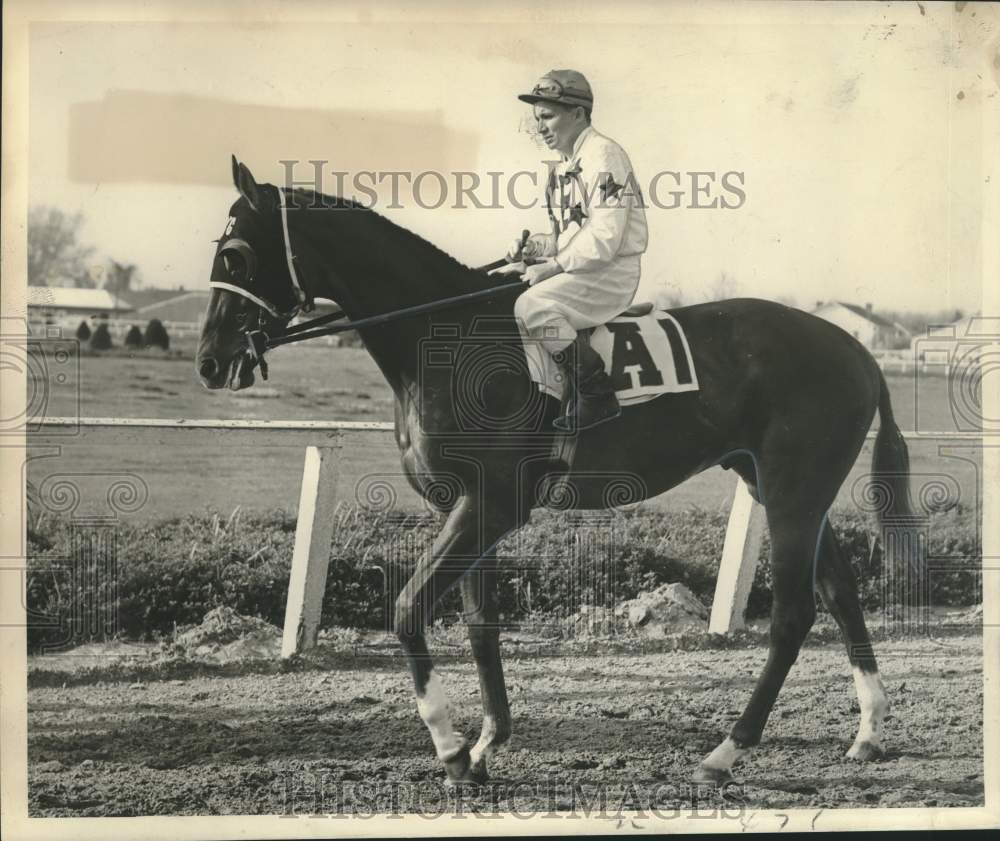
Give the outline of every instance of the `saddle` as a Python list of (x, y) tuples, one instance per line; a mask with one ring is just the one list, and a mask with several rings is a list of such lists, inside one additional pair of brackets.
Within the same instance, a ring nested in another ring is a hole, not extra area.
[(618, 317), (640, 317), (648, 314), (652, 312), (654, 308), (653, 302), (641, 302), (639, 303), (634, 303), (620, 314)]
[[(651, 302), (638, 302), (627, 308), (616, 318), (643, 319), (617, 328), (612, 324), (580, 331), (580, 337), (601, 353), (614, 380), (619, 380), (628, 370), (636, 373), (626, 375), (625, 381), (632, 389), (618, 394), (626, 404), (652, 399), (659, 393), (696, 390), (698, 386), (693, 373), (693, 364), (679, 325), (665, 312), (654, 315), (651, 324), (644, 318), (654, 313), (655, 305)], [(540, 499), (549, 507), (561, 507), (562, 502), (575, 498), (572, 476), (578, 440), (578, 433), (568, 432), (555, 436), (549, 458), (549, 467), (541, 489)], [(659, 387), (642, 387), (644, 380), (652, 385), (659, 382)], [(618, 366), (613, 364), (617, 344)], [(653, 340), (658, 338), (662, 344), (658, 347)], [(616, 342), (615, 332), (620, 334)]]

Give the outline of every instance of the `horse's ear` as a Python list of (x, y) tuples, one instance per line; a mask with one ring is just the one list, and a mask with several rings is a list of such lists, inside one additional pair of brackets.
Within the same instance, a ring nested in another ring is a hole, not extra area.
[(262, 212), (268, 209), (270, 196), (255, 180), (252, 174), (246, 165), (239, 162), (232, 156), (234, 184), (239, 192), (248, 202), (255, 211)]

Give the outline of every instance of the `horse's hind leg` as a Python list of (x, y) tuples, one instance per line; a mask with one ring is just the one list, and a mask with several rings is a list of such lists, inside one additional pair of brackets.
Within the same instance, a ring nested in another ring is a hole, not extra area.
[(831, 526), (827, 522), (823, 530), (817, 567), (816, 585), (825, 605), (841, 629), (847, 649), (861, 710), (861, 724), (856, 739), (847, 754), (849, 758), (866, 761), (882, 753), (881, 727), (889, 708), (888, 699), (880, 676), (861, 608), (854, 576), (849, 563), (843, 555)]
[(772, 547), (771, 556), (773, 598), (768, 658), (747, 706), (727, 738), (703, 761), (695, 774), (695, 781), (723, 783), (731, 779), (732, 766), (752, 747), (758, 744), (769, 715), (786, 677), (815, 618), (813, 567), (822, 520), (822, 512), (813, 511), (785, 512), (772, 505), (767, 510)]
[(487, 763), (494, 751), (507, 742), (511, 734), (511, 718), (500, 653), (499, 634), (499, 609), (497, 587), (497, 561), (495, 552), (490, 552), (461, 582), (464, 612), (469, 631), (472, 652), (477, 666), (484, 714), (480, 738), (471, 750), (470, 778), (484, 782), (488, 775)]

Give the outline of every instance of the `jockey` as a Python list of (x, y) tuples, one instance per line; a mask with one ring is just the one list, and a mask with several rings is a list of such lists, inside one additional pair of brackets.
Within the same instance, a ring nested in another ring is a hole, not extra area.
[(567, 382), (577, 384), (554, 425), (561, 430), (584, 429), (619, 416), (620, 409), (601, 357), (577, 331), (603, 324), (630, 307), (640, 280), (640, 257), (647, 245), (647, 226), (641, 194), (627, 154), (617, 143), (596, 131), (590, 123), (594, 97), (585, 76), (573, 70), (553, 70), (542, 77), (531, 92), (517, 98), (532, 105), (538, 131), (550, 149), (560, 152), (561, 163), (550, 166), (546, 199), (552, 230), (515, 242), (506, 256), (511, 261), (545, 258), (527, 267), (522, 278), (530, 286), (516, 301), (514, 312), (525, 335), (535, 340), (551, 354)]

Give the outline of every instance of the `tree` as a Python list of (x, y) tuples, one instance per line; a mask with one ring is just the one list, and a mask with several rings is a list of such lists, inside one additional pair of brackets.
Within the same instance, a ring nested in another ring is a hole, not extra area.
[(144, 337), (144, 345), (147, 347), (159, 347), (165, 350), (169, 350), (169, 336), (164, 326), (160, 320), (153, 318), (147, 325)]
[(683, 292), (675, 286), (671, 286), (657, 291), (655, 298), (655, 303), (658, 308), (671, 309), (678, 308), (684, 305)]
[(905, 327), (914, 336), (925, 335), (930, 327), (949, 324), (958, 320), (965, 315), (961, 309), (945, 308), (933, 311), (893, 310), (895, 309), (879, 310), (877, 314), (889, 321), (898, 323)]
[(86, 320), (82, 320), (76, 331), (76, 337), (79, 341), (84, 342), (88, 341), (91, 337), (91, 331)]
[(783, 295), (773, 298), (776, 302), (791, 308), (800, 308), (799, 306), (798, 299), (793, 295)]
[(120, 296), (128, 292), (134, 279), (137, 267), (133, 264), (124, 264), (113, 260), (109, 261), (103, 288), (116, 296)]
[(736, 279), (725, 271), (721, 271), (716, 279), (709, 288), (709, 300), (716, 301), (735, 297), (739, 291), (739, 284)]
[(78, 236), (84, 220), (81, 214), (68, 214), (56, 207), (36, 206), (29, 210), (27, 238), (27, 264), (29, 285), (68, 286), (94, 285), (85, 281), (89, 277), (86, 262), (94, 248), (80, 244)]
[(112, 339), (107, 324), (102, 320), (97, 326), (90, 339), (90, 345), (92, 349), (99, 350), (109, 350), (113, 345)]
[(143, 344), (143, 338), (141, 330), (135, 325), (131, 325), (129, 330), (124, 340), (125, 347), (130, 348), (141, 348)]

